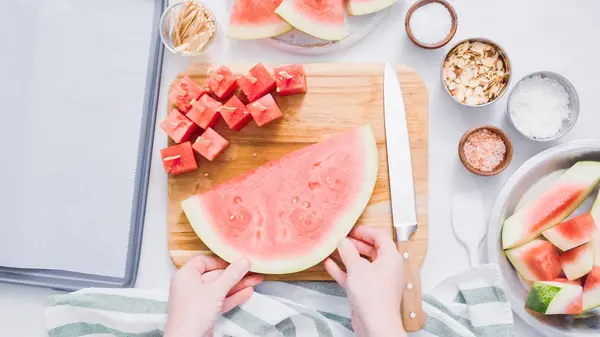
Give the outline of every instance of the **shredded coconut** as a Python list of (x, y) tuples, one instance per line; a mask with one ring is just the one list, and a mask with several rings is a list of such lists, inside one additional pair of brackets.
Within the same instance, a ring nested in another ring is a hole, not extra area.
[(416, 9), (411, 16), (409, 24), (414, 37), (421, 42), (425, 44), (433, 44), (443, 40), (447, 36), (450, 31), (452, 23), (452, 18), (447, 8), (443, 5), (437, 2), (433, 2)]

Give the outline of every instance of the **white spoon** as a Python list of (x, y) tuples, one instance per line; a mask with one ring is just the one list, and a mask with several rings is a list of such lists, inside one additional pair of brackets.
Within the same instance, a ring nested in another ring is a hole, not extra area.
[(454, 232), (459, 241), (465, 246), (469, 254), (470, 264), (473, 267), (479, 265), (479, 258), (478, 254), (479, 246), (487, 231), (484, 214), (482, 198), (475, 186), (470, 191), (461, 193), (455, 195), (452, 201), (452, 223)]

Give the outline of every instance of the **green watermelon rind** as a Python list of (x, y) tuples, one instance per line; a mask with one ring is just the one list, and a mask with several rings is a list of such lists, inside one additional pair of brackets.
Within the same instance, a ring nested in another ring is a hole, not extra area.
[(387, 8), (394, 4), (399, 0), (378, 0), (362, 1), (358, 1), (348, 0), (346, 7), (348, 14), (353, 16), (357, 16), (369, 14), (377, 12)]
[(285, 0), (277, 7), (278, 8), (274, 11), (293, 27), (308, 34), (321, 39), (331, 41), (338, 41), (344, 39), (348, 34), (344, 24), (338, 25), (333, 25), (326, 22), (321, 23), (311, 19), (295, 9), (293, 4), (291, 1)]
[(536, 312), (540, 313), (545, 314), (552, 301), (557, 295), (561, 291), (560, 287), (550, 285), (536, 282), (531, 289), (527, 298), (525, 307)]
[[(328, 235), (324, 241), (315, 246), (313, 250), (303, 255), (292, 258), (278, 258), (264, 259), (256, 257), (251, 257), (252, 262), (251, 271), (263, 274), (286, 274), (298, 272), (309, 268), (319, 263), (334, 252), (340, 240), (348, 234), (368, 204), (374, 189), (378, 170), (378, 155), (376, 141), (371, 126), (367, 124), (355, 131), (362, 140), (364, 148), (363, 156), (365, 165), (362, 173), (365, 178), (360, 190), (356, 195), (351, 204), (347, 205), (345, 214), (339, 219), (337, 223), (332, 225), (333, 230)], [(209, 249), (224, 260), (230, 262), (242, 257), (241, 253), (234, 248), (223, 242), (211, 224), (209, 213), (203, 206), (200, 196), (195, 195), (181, 202), (182, 208), (195, 232)]]

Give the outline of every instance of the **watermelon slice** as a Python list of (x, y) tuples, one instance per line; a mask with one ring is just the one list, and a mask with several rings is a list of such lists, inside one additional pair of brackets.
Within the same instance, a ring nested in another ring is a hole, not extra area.
[(305, 71), (303, 65), (299, 64), (294, 64), (292, 65), (285, 65), (278, 67), (274, 69), (274, 76), (276, 81), (277, 89), (277, 93), (281, 96), (304, 93), (307, 91), (306, 76)]
[(584, 276), (592, 270), (594, 262), (594, 258), (591, 244), (588, 243), (565, 252), (559, 257), (560, 263), (567, 279), (574, 280)]
[(166, 118), (161, 121), (160, 126), (163, 131), (165, 131), (170, 138), (177, 143), (181, 143), (189, 140), (192, 135), (197, 128), (196, 124), (195, 124), (185, 116), (178, 111), (177, 109), (173, 109)]
[(506, 255), (509, 260), (524, 280), (529, 281), (550, 281), (556, 279), (561, 272), (561, 268), (558, 251), (550, 242), (540, 239), (536, 239), (522, 246), (507, 250)]
[(193, 148), (204, 157), (210, 161), (214, 160), (217, 156), (221, 154), (229, 144), (229, 142), (215, 131), (211, 128), (207, 128), (203, 134), (199, 137), (197, 139), (193, 145)]
[(398, 1), (396, 0), (347, 0), (346, 7), (349, 15), (364, 15), (373, 13), (384, 9), (389, 7)]
[(594, 266), (599, 267), (600, 267), (600, 230), (597, 230), (591, 242), (592, 247), (594, 255)]
[(281, 4), (282, 0), (235, 0), (232, 10), (232, 14), (230, 19), (227, 36), (231, 38), (247, 40), (248, 39), (259, 39), (277, 36), (287, 32), (294, 28), (273, 11)]
[(275, 90), (276, 86), (275, 81), (269, 72), (262, 63), (258, 63), (245, 74), (238, 79), (239, 86), (249, 102), (251, 102)]
[(208, 95), (204, 95), (197, 101), (192, 101), (191, 103), (192, 107), (186, 116), (196, 124), (203, 129), (208, 129), (206, 128), (212, 127), (216, 124), (220, 116), (218, 110), (222, 104), (212, 98)]
[(248, 124), (252, 119), (252, 115), (248, 111), (245, 105), (241, 102), (237, 96), (232, 96), (224, 105), (219, 108), (219, 112), (229, 127), (234, 131), (238, 131)]
[(543, 192), (538, 198), (515, 213), (505, 220), (502, 231), (502, 240), (503, 248), (506, 249), (521, 245), (532, 240), (543, 232), (561, 222), (579, 206), (593, 190), (600, 180), (600, 162), (580, 161), (575, 164), (569, 169), (550, 187)]
[(191, 100), (197, 100), (206, 93), (205, 89), (192, 80), (189, 76), (184, 76), (176, 85), (171, 87), (168, 95), (169, 99), (181, 112), (186, 113), (191, 107)]
[(591, 241), (596, 231), (596, 226), (594, 219), (590, 213), (587, 213), (571, 219), (543, 232), (543, 235), (551, 242), (562, 251), (566, 251)]
[(209, 76), (207, 85), (210, 91), (214, 93), (220, 100), (227, 100), (234, 92), (237, 89), (238, 85), (236, 77), (233, 74), (230, 69), (225, 66), (221, 66), (216, 70), (209, 68), (207, 71), (207, 75)]
[(563, 282), (543, 281), (534, 282), (527, 299), (525, 307), (533, 311), (547, 315), (564, 314), (580, 314), (583, 310), (583, 306), (582, 287), (579, 285), (575, 285)]
[(283, 114), (279, 108), (272, 95), (268, 94), (261, 98), (247, 105), (248, 110), (259, 127), (271, 122), (272, 121), (283, 117)]
[(583, 310), (588, 311), (595, 308), (600, 307), (600, 267), (594, 267), (591, 272), (587, 275), (583, 290)]
[(281, 158), (269, 162), (238, 177), (182, 201), (182, 208), (190, 223), (202, 241), (215, 253), (229, 262), (243, 255), (252, 261), (252, 271), (267, 274), (278, 274), (291, 273), (306, 269), (320, 262), (334, 251), (340, 239), (347, 235), (369, 202), (377, 178), (378, 158), (376, 143), (371, 127), (367, 125), (338, 135), (290, 153)]
[(344, 0), (285, 0), (276, 8), (275, 13), (279, 14), (282, 18), (295, 28), (308, 34), (321, 39), (335, 41), (343, 39), (347, 34), (344, 24)]
[(191, 143), (189, 141), (183, 143), (165, 148), (160, 151), (164, 169), (168, 174), (177, 175), (194, 171), (198, 168), (197, 162), (192, 149)]

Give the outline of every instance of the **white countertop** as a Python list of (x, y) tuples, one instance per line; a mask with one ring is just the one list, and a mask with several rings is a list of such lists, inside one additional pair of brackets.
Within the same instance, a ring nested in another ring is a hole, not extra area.
[[(319, 56), (300, 56), (277, 51), (255, 42), (241, 43), (225, 41), (223, 36), (213, 47), (210, 57), (212, 62), (326, 62), (341, 61), (382, 62), (386, 60), (406, 64), (419, 72), (427, 85), (429, 94), (430, 161), (429, 200), (429, 251), (422, 269), (423, 288), (426, 292), (444, 278), (468, 266), (468, 255), (453, 235), (450, 222), (450, 200), (457, 187), (466, 180), (474, 181), (481, 190), (488, 211), (501, 185), (527, 158), (556, 143), (534, 143), (517, 134), (505, 116), (506, 96), (489, 107), (474, 109), (460, 107), (444, 92), (439, 79), (439, 70), (442, 57), (449, 47), (434, 51), (419, 49), (408, 40), (404, 31), (404, 15), (410, 1), (402, 1), (374, 32), (361, 42), (338, 53)], [(463, 38), (477, 36), (486, 37), (500, 44), (508, 53), (513, 65), (513, 86), (518, 79), (532, 71), (549, 70), (563, 74), (573, 83), (579, 93), (581, 108), (579, 121), (570, 134), (562, 140), (597, 137), (600, 124), (600, 111), (595, 99), (597, 94), (596, 82), (600, 76), (598, 42), (600, 2), (592, 0), (579, 1), (575, 4), (559, 0), (497, 1), (454, 0), (454, 4), (459, 17), (459, 28), (453, 42)], [(167, 253), (166, 228), (166, 177), (157, 151), (166, 145), (166, 139), (160, 130), (156, 134), (140, 268), (136, 287), (167, 287), (173, 268)], [(514, 158), (509, 168), (500, 176), (485, 178), (471, 175), (460, 164), (456, 151), (458, 140), (466, 129), (485, 124), (494, 124), (506, 130), (514, 143)], [(12, 285), (0, 284), (0, 331), (7, 336), (45, 336), (43, 308), (47, 297), (57, 291)], [(167, 84), (186, 64), (166, 52), (160, 107), (165, 106)], [(518, 322), (517, 336), (536, 336), (528, 332)], [(214, 8), (222, 25), (226, 20), (219, 14), (224, 8)], [(160, 109), (159, 119), (167, 112)]]

